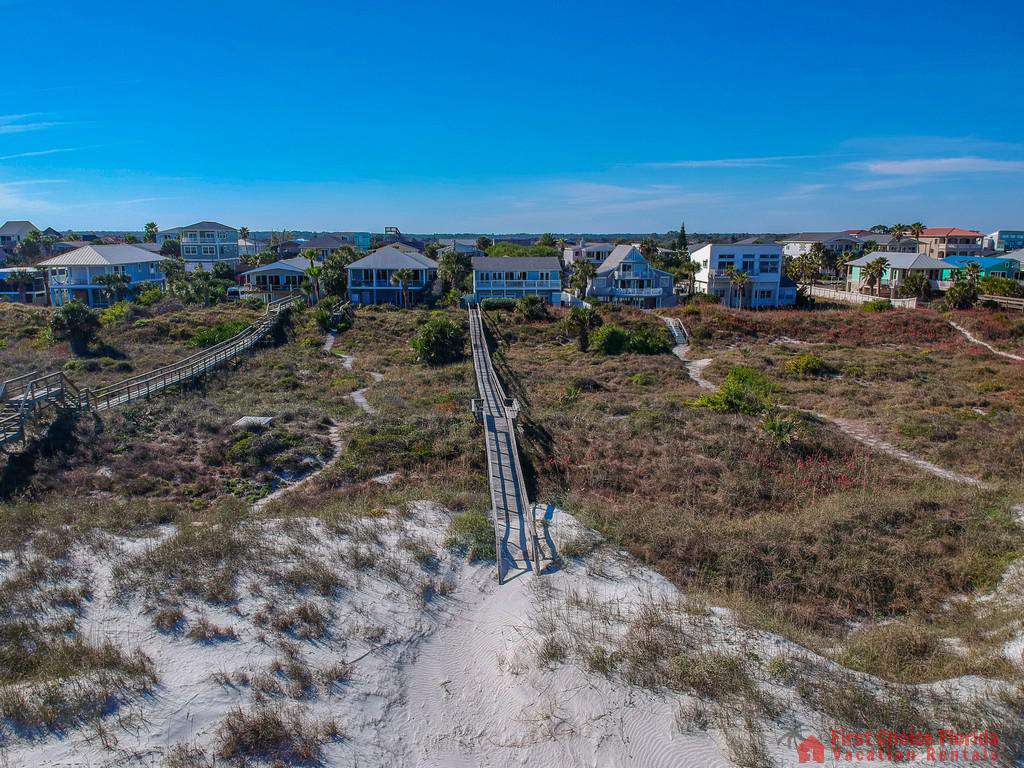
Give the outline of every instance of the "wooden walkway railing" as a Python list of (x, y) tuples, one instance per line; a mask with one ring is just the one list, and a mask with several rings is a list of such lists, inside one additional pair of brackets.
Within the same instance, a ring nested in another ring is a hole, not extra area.
[(192, 381), (257, 345), (268, 335), (278, 321), (282, 310), (300, 300), (302, 296), (289, 296), (268, 303), (263, 317), (232, 338), (169, 365), (94, 390), (78, 387), (62, 372), (43, 374), (29, 373), (0, 384), (0, 447), (24, 439), (26, 425), (47, 405), (54, 403), (69, 409), (103, 411), (154, 395), (170, 387)]
[(518, 454), (518, 443), (516, 437), (516, 419), (519, 413), (519, 403), (507, 395), (493, 367), (483, 326), (481, 310), (477, 307), (470, 307), (470, 333), (479, 397), (473, 401), (472, 408), (478, 420), (484, 427), (489, 480), (495, 528), (496, 554), (499, 583), (528, 571), (540, 574), (542, 554), (538, 539), (534, 507), (529, 500)]
[(1006, 308), (1019, 310), (1024, 312), (1024, 298), (983, 294), (978, 297), (979, 302), (991, 302)]

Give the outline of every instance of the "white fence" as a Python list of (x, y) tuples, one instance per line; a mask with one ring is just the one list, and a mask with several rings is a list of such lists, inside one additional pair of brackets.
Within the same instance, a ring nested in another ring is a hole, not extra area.
[(808, 293), (812, 296), (842, 302), (861, 304), (881, 299), (887, 299), (891, 302), (893, 307), (902, 308), (916, 308), (918, 304), (918, 298), (890, 298), (886, 296), (876, 296), (812, 285), (808, 287)]

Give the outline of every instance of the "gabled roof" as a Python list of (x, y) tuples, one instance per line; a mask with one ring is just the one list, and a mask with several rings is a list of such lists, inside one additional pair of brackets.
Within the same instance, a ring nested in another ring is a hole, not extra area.
[(823, 242), (835, 239), (845, 239), (857, 241), (858, 237), (840, 231), (834, 232), (808, 232), (798, 233), (789, 237), (780, 239), (778, 242), (785, 243)]
[(621, 244), (614, 247), (613, 249), (605, 259), (597, 268), (597, 272), (602, 272), (609, 271), (615, 268), (631, 254), (635, 250), (639, 256), (639, 249), (632, 245), (626, 244)]
[(265, 272), (286, 271), (292, 271), (304, 274), (309, 265), (309, 260), (302, 257), (292, 257), (294, 258), (283, 259), (245, 271), (242, 275), (256, 274)]
[(454, 245), (459, 245), (467, 247), (477, 248), (477, 240), (470, 238), (441, 238), (437, 241), (443, 246), (450, 247)]
[(476, 271), (486, 270), (491, 271), (522, 271), (526, 270), (549, 271), (561, 271), (561, 263), (559, 257), (497, 257), (485, 256), (471, 258), (472, 268)]
[(775, 241), (754, 236), (737, 241), (735, 245), (775, 245)]
[(438, 263), (413, 249), (408, 251), (396, 247), (392, 245), (388, 245), (375, 250), (366, 256), (351, 263), (347, 268), (366, 269), (385, 269), (389, 270), (406, 269), (437, 269)]
[[(178, 231), (194, 230), (213, 231), (237, 231), (237, 229), (217, 222), (207, 221), (202, 221), (191, 225), (175, 228)], [(173, 230), (164, 230), (168, 232)]]
[(983, 237), (983, 233), (972, 230), (967, 230), (953, 227), (951, 228), (925, 228), (922, 232), (922, 237), (947, 237), (951, 236), (968, 237)]
[(419, 249), (400, 241), (393, 243), (382, 247), (388, 247), (407, 253), (420, 253)]
[(956, 269), (957, 267), (945, 260), (936, 259), (925, 254), (915, 253), (904, 253), (884, 251), (876, 251), (847, 262), (847, 266), (864, 266), (879, 258), (884, 258), (888, 263), (889, 267), (899, 269)]
[(122, 265), (163, 261), (168, 258), (131, 244), (107, 245), (96, 245), (90, 244), (40, 262), (38, 266), (49, 267), (74, 266), (99, 266)]
[(33, 231), (38, 231), (37, 227), (29, 221), (25, 220), (12, 220), (4, 223), (0, 228), (0, 235), (11, 236), (25, 236)]
[(302, 245), (306, 248), (311, 248), (319, 250), (326, 249), (337, 249), (343, 246), (352, 244), (339, 236), (332, 234), (326, 233), (321, 235), (317, 235), (305, 241)]

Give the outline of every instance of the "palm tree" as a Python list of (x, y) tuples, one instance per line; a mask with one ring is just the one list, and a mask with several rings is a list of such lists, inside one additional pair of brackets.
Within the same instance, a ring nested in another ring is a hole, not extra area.
[(744, 295), (745, 290), (750, 280), (749, 275), (745, 272), (730, 268), (727, 272), (731, 286), (734, 290), (738, 290), (739, 298), (739, 308), (742, 308)]
[(409, 302), (409, 294), (408, 287), (416, 278), (415, 272), (411, 269), (407, 268), (403, 268), (393, 271), (391, 278), (391, 283), (399, 286), (402, 296), (402, 302), (403, 306), (408, 306)]
[(305, 276), (309, 279), (311, 286), (315, 303), (319, 303), (320, 299), (320, 281), (323, 271), (322, 266), (311, 265), (310, 267), (305, 270)]
[(576, 337), (579, 349), (585, 352), (589, 347), (589, 332), (602, 324), (601, 317), (595, 309), (579, 306), (571, 309), (563, 322), (567, 335)]
[(129, 275), (122, 273), (107, 273), (94, 278), (94, 284), (102, 286), (107, 297), (119, 301), (123, 299), (131, 283), (131, 279)]
[(903, 238), (907, 231), (906, 225), (898, 223), (892, 225), (889, 230), (892, 237), (892, 241), (897, 243)]
[(924, 223), (916, 222), (909, 226), (910, 233), (915, 239), (917, 245), (916, 250), (920, 253), (920, 245), (921, 247), (920, 239), (925, 229)]
[(570, 280), (570, 287), (574, 289), (580, 298), (584, 298), (590, 281), (596, 274), (596, 266), (588, 261), (583, 261), (575, 265)]
[(682, 254), (681, 261), (677, 271), (687, 276), (688, 290), (688, 294), (693, 295), (695, 288), (695, 276), (697, 271), (700, 271), (701, 267), (700, 263), (691, 259), (688, 254)]
[(19, 297), (19, 303), (26, 303), (27, 288), (34, 285), (35, 279), (35, 275), (31, 272), (27, 270), (17, 270), (10, 273), (5, 281), (13, 285), (17, 288)]
[(865, 281), (868, 285), (870, 292), (874, 292), (875, 286), (880, 286), (881, 279), (889, 265), (888, 260), (884, 257), (879, 257), (867, 263), (863, 269), (865, 277)]
[(154, 222), (147, 222), (144, 227), (144, 242), (151, 243), (155, 243), (158, 231), (158, 225)]
[(980, 265), (976, 262), (970, 262), (965, 269), (965, 275), (967, 282), (972, 288), (977, 286), (980, 278)]

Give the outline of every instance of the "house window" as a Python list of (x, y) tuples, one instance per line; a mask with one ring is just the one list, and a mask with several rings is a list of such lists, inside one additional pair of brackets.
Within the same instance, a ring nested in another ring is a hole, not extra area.
[(779, 269), (779, 262), (773, 258), (772, 260), (762, 261), (760, 265), (760, 269), (761, 273), (767, 273), (769, 274), (778, 273)]
[(204, 245), (202, 248), (202, 254), (205, 256), (211, 256), (215, 255), (216, 250), (214, 246), (208, 245)]

